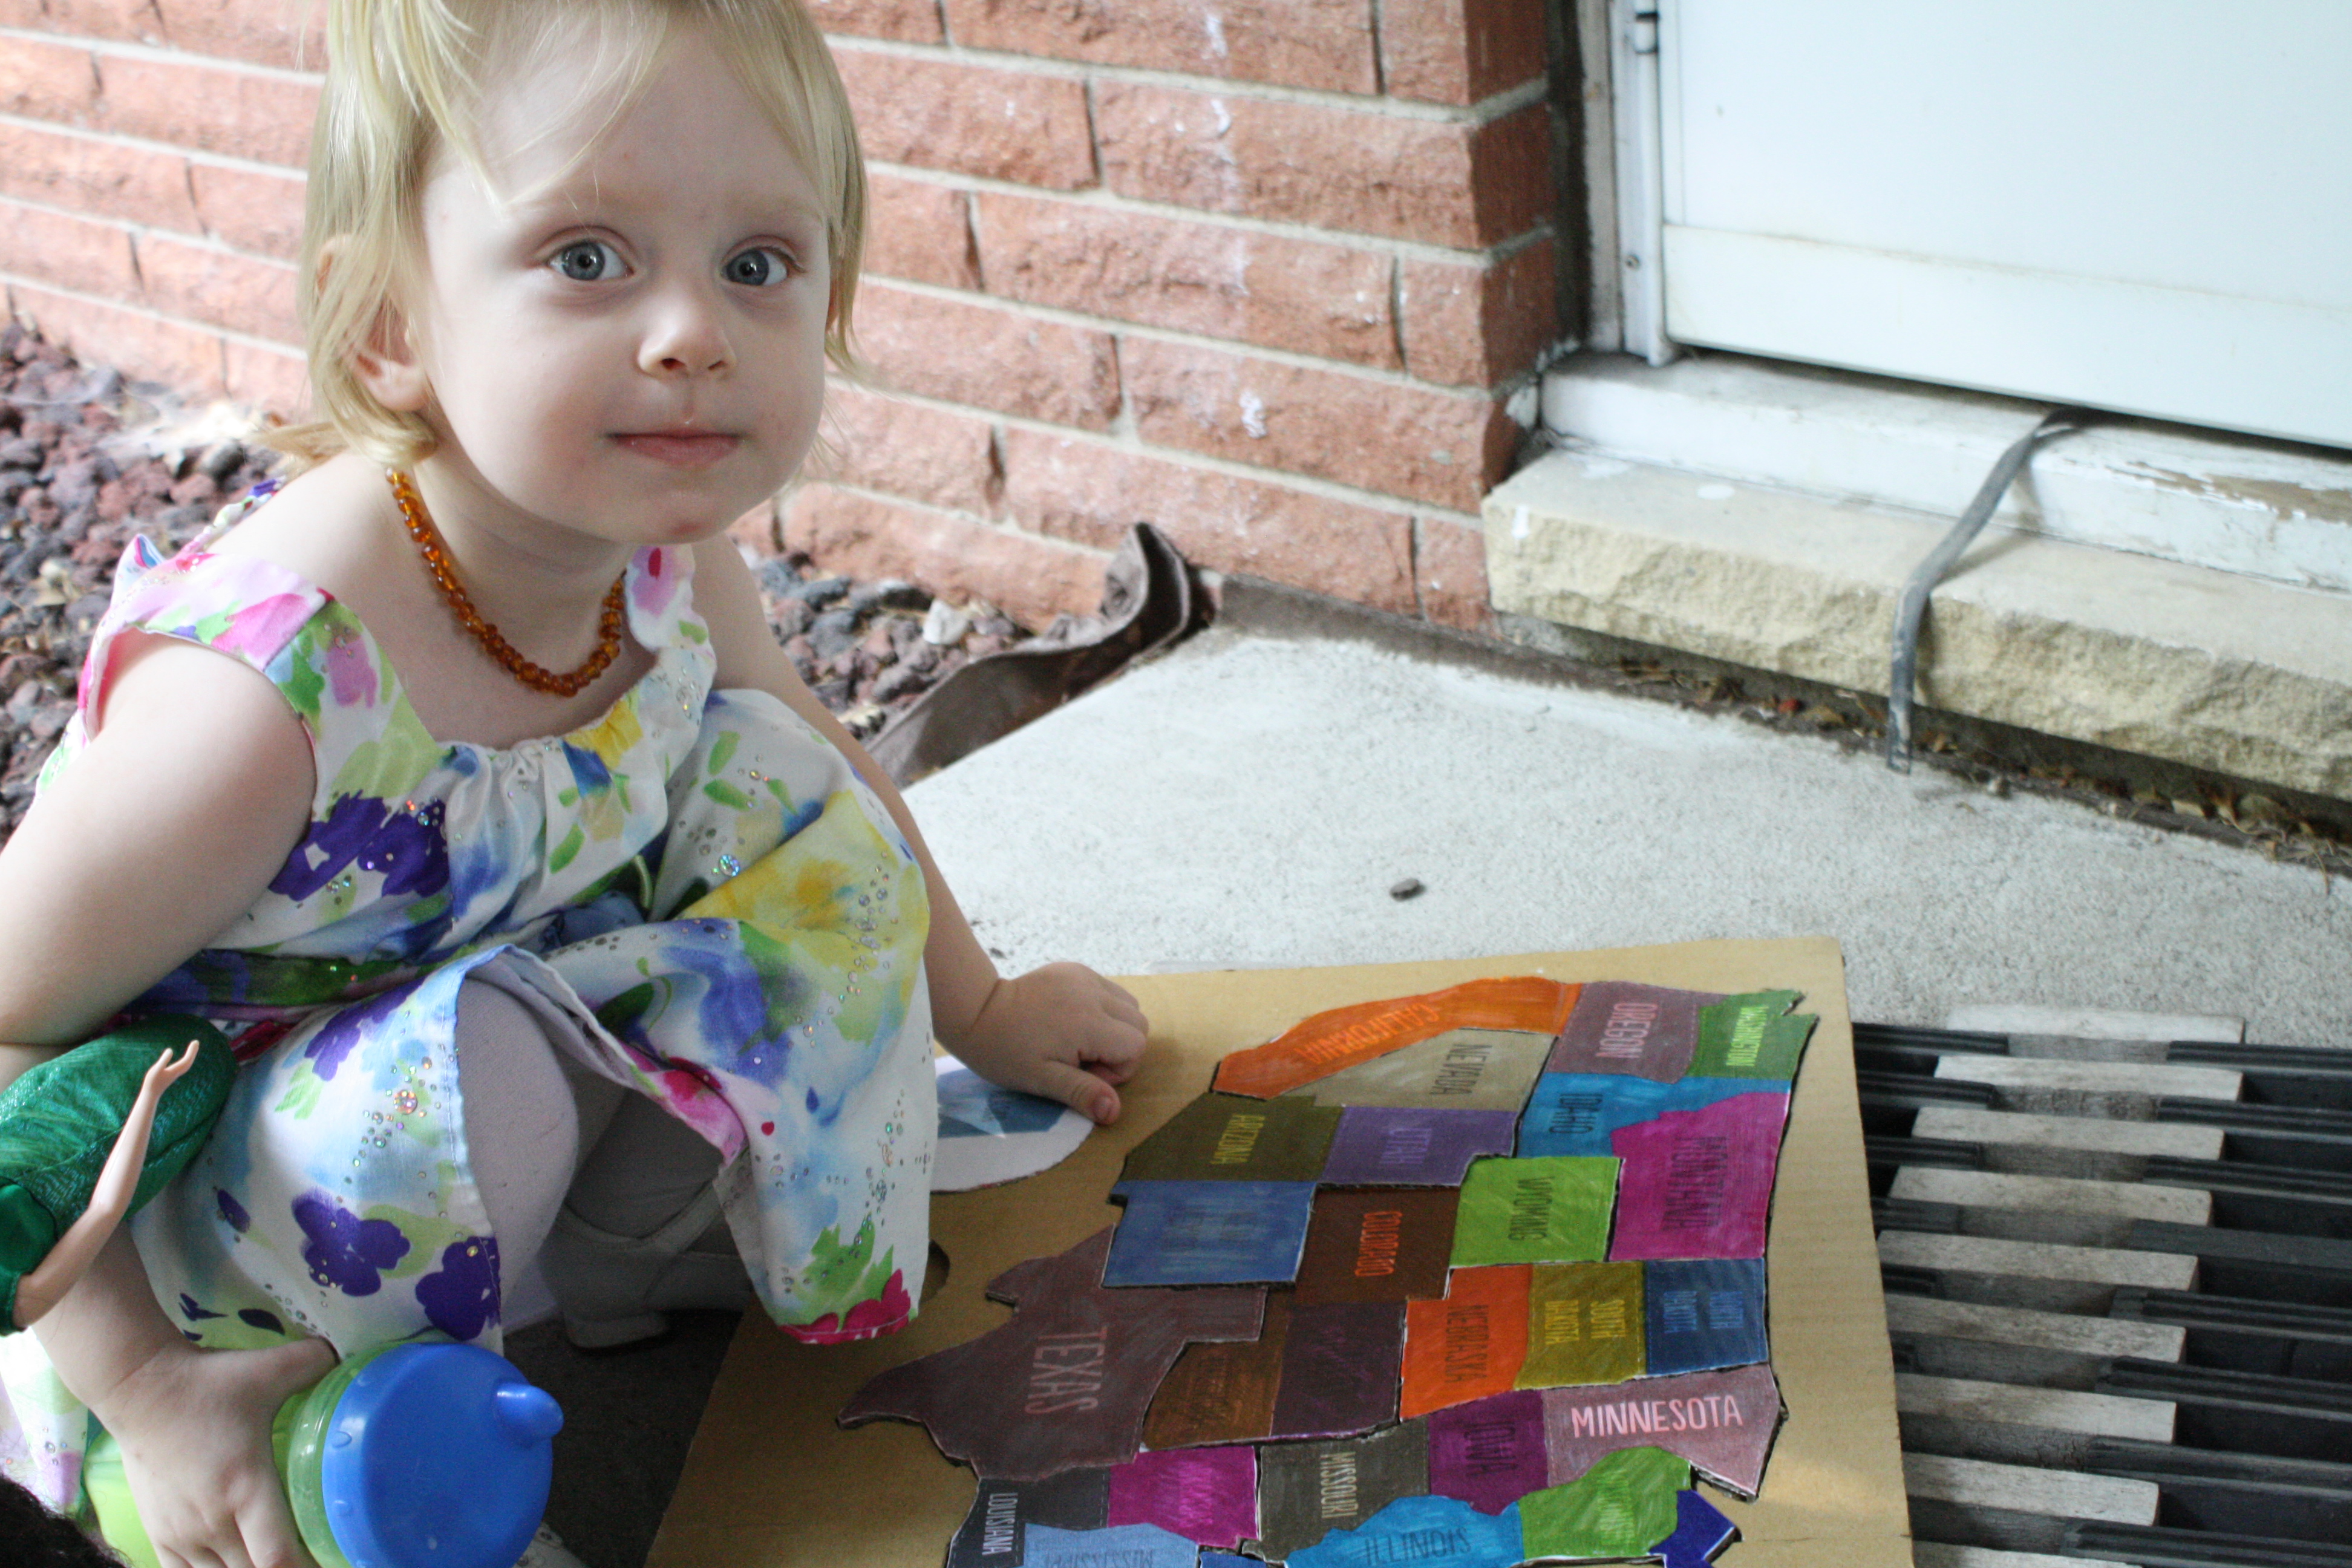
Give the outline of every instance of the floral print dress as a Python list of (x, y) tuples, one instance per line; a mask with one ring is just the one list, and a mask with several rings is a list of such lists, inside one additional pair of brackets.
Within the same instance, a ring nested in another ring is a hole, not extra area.
[[(798, 1338), (831, 1342), (886, 1332), (908, 1318), (925, 1256), (935, 1104), (922, 952), (929, 915), (921, 871), (902, 835), (842, 753), (767, 692), (710, 689), (715, 659), (692, 603), (690, 553), (640, 550), (625, 574), (629, 627), (656, 664), (593, 724), (501, 750), (431, 739), (367, 629), (335, 598), (275, 563), (208, 551), (255, 498), (166, 560), (143, 538), (127, 552), (82, 678), (81, 709), (43, 775), (53, 779), (79, 753), (119, 635), (132, 630), (188, 640), (239, 660), (272, 681), (308, 731), (318, 771), (310, 828), (258, 903), (127, 1011), (202, 1014), (228, 1030), (243, 1068), (207, 1147), (133, 1224), (158, 1299), (191, 1342), (211, 1348), (260, 1347), (305, 1332), (324, 1335), (341, 1352), (421, 1336), (499, 1345), (500, 1258), (469, 1168), (453, 1043), (459, 985), (479, 977), (566, 1021), (584, 1067), (654, 1098), (722, 1152), (719, 1187), (738, 1247), (770, 1315)], [(0, 1468), (57, 1508), (73, 1504), (88, 1421), (26, 1333), (0, 1338)]]

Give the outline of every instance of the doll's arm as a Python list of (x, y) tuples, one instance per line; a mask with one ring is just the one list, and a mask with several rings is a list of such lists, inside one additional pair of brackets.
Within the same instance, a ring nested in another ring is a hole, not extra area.
[(40, 1265), (19, 1279), (16, 1295), (15, 1318), (17, 1328), (26, 1328), (47, 1312), (86, 1274), (127, 1213), (139, 1183), (163, 1091), (196, 1064), (199, 1047), (192, 1042), (176, 1058), (167, 1050), (147, 1070), (125, 1123), (105, 1162), (83, 1214), (58, 1238)]
[(842, 751), (883, 802), (908, 840), (924, 873), (931, 923), (925, 951), (936, 1035), (951, 1051), (989, 1080), (1069, 1103), (1101, 1123), (1114, 1121), (1121, 1109), (1116, 1085), (1131, 1078), (1144, 1048), (1149, 1025), (1132, 994), (1081, 964), (1056, 963), (1010, 979), (1000, 975), (955, 900), (899, 792), (883, 771), (803, 682), (767, 626), (751, 574), (730, 542), (723, 538), (697, 547), (696, 603), (711, 629), (719, 688), (757, 688), (776, 696)]

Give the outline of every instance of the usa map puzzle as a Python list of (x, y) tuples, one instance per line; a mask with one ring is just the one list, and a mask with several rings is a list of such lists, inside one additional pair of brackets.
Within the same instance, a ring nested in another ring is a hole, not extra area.
[(1212, 1088), (1133, 1149), (1112, 1191), (1121, 1219), (1065, 1252), (1005, 1269), (987, 1289), (1014, 1312), (993, 1331), (874, 1376), (840, 1413), (845, 1426), (887, 1417), (922, 1423), (944, 1455), (976, 1472), (976, 1500), (945, 1553), (949, 1568), (1511, 1567), (1527, 1562), (1646, 1559), (1700, 1568), (1736, 1534), (1694, 1480), (1755, 1496), (1782, 1413), (1766, 1333), (1764, 1253), (1775, 1172), (1793, 1079), (1813, 1025), (1791, 990), (1727, 995), (1614, 981), (1571, 984), (1528, 975), (1322, 1012), (1219, 1065)]

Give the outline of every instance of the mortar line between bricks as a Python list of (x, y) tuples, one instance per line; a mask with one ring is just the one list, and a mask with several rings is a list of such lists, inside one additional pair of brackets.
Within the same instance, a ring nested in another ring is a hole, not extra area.
[[(197, 321), (111, 297), (89, 293), (66, 286), (13, 272), (0, 271), (0, 285), (60, 298), (149, 320), (276, 354), (299, 365), (306, 363), (303, 352), (285, 343), (212, 323)], [(12, 294), (12, 312), (26, 319), (38, 321), (38, 311), (28, 309)]]
[(0, 26), (0, 39), (20, 39), (57, 47), (86, 50), (98, 56), (137, 59), (149, 62), (209, 68), (287, 83), (318, 87), (323, 82), (323, 73), (137, 43), (132, 41)]
[(303, 169), (228, 155), (181, 144), (142, 138), (119, 132), (95, 130), (61, 121), (0, 112), (0, 127), (10, 127), (173, 157), (236, 172), (270, 175), (305, 184), (307, 176)]
[[(1181, 467), (1189, 467), (1400, 516), (1433, 518), (1472, 528), (1484, 528), (1480, 516), (1434, 503), (1357, 488), (1295, 471), (1250, 465), (1187, 449), (1153, 445), (1133, 431), (1101, 433), (890, 388), (829, 379), (828, 385), (849, 385), (857, 391), (938, 412), (993, 424), (1129, 455), (1146, 457)], [(832, 484), (837, 481), (813, 474), (803, 482)]]
[(299, 270), (297, 263), (229, 247), (209, 233), (189, 231), (72, 208), (61, 207), (0, 191), (0, 204), (112, 228), (136, 238), (152, 236), (195, 249), (280, 268), (290, 273)]
[(1481, 127), (1547, 99), (1549, 85), (1543, 75), (1466, 105), (1447, 105), (1383, 95), (1354, 94), (1225, 77), (1201, 76), (1160, 68), (1082, 62), (957, 45), (925, 44), (827, 33), (827, 43), (838, 50), (1002, 69), (1059, 79), (1098, 79), (1178, 89), (1208, 96), (1245, 98), (1438, 123)]
[(948, 189), (1050, 201), (1129, 214), (1196, 223), (1270, 237), (1421, 260), (1455, 264), (1499, 262), (1555, 235), (1555, 226), (1548, 222), (1483, 248), (1451, 247), (1430, 242), (1345, 230), (1321, 228), (1281, 220), (1158, 203), (1119, 194), (1100, 186), (1072, 192), (1054, 191), (993, 177), (939, 170), (867, 158), (868, 171)]
[(944, 302), (996, 309), (1040, 321), (1189, 347), (1210, 349), (1224, 354), (1356, 378), (1370, 384), (1447, 396), (1465, 403), (1487, 404), (1501, 400), (1529, 376), (1517, 374), (1487, 389), (1465, 388), (1420, 380), (1402, 372), (1390, 372), (1307, 354), (1124, 321), (914, 280), (886, 279), (887, 287)]

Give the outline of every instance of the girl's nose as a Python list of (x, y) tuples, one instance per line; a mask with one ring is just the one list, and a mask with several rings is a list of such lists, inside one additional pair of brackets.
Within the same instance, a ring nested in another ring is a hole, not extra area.
[(717, 302), (696, 292), (679, 290), (660, 304), (641, 340), (638, 366), (646, 374), (666, 378), (721, 373), (732, 366), (734, 357), (730, 342), (718, 314)]

